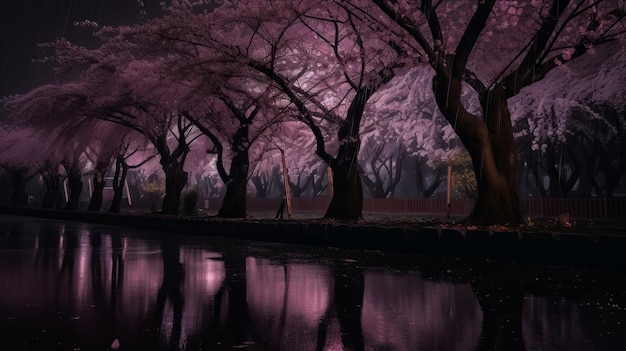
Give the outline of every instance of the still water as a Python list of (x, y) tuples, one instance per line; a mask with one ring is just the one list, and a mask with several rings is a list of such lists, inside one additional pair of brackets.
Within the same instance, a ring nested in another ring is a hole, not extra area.
[(623, 271), (536, 265), (473, 259), (428, 257), (331, 248), (316, 248), (152, 232), (120, 227), (56, 221), (0, 215), (0, 350), (425, 350), (626, 350), (626, 320), (625, 275)]

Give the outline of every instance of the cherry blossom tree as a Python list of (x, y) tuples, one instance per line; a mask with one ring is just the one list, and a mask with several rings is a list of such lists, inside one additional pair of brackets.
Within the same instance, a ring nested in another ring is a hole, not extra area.
[(39, 174), (36, 165), (36, 155), (38, 155), (38, 134), (35, 130), (29, 129), (15, 129), (7, 130), (4, 129), (0, 131), (0, 167), (7, 172), (12, 184), (12, 191), (9, 202), (12, 205), (17, 205), (24, 206), (28, 204), (28, 199), (29, 195), (26, 189), (26, 184)]
[(113, 145), (109, 146), (111, 149), (107, 153), (114, 156), (114, 171), (112, 180), (113, 196), (108, 212), (113, 213), (119, 213), (123, 196), (123, 191), (129, 170), (141, 167), (155, 157), (154, 152), (147, 147), (148, 141), (144, 138), (131, 130), (123, 132), (117, 135), (118, 138)]
[(373, 138), (365, 139), (361, 157), (365, 161), (361, 161), (358, 166), (362, 177), (363, 182), (366, 186), (372, 198), (384, 198), (393, 197), (395, 188), (398, 185), (403, 167), (402, 165), (403, 161), (406, 156), (401, 146), (394, 142), (382, 142)]
[(111, 123), (101, 122), (94, 127), (99, 132), (93, 134), (89, 144), (84, 152), (84, 156), (88, 162), (86, 175), (92, 174), (92, 181), (90, 186), (91, 196), (89, 203), (87, 207), (87, 211), (100, 211), (103, 203), (103, 192), (105, 185), (105, 178), (115, 158), (120, 154), (123, 147), (123, 141), (129, 133), (128, 129)]
[[(434, 100), (433, 94), (428, 85), (431, 79), (431, 71), (429, 67), (419, 67), (410, 70), (402, 75), (397, 77), (388, 85), (372, 96), (371, 103), (365, 112), (368, 116), (363, 127), (363, 138), (368, 142), (371, 138), (374, 149), (384, 144), (387, 150), (382, 154), (388, 159), (395, 158), (404, 152), (405, 158), (394, 162), (402, 163), (402, 167), (413, 173), (417, 196), (428, 197), (434, 193), (442, 182), (442, 178), (445, 173), (445, 163), (455, 154), (455, 145), (459, 143), (451, 127), (447, 125)], [(361, 162), (372, 162), (373, 160), (361, 155)], [(379, 177), (385, 176), (391, 178), (392, 173), (384, 172)], [(393, 169), (397, 176), (402, 169), (397, 167)], [(378, 168), (385, 169), (382, 164)]]
[[(107, 30), (103, 30), (102, 38), (103, 44), (98, 48), (91, 50), (76, 46), (64, 40), (58, 40), (53, 46), (58, 66), (57, 71), (64, 74), (66, 81), (48, 86), (49, 93), (42, 94), (39, 88), (17, 100), (12, 102), (13, 106), (26, 104), (47, 110), (50, 120), (79, 116), (112, 122), (131, 129), (144, 137), (152, 143), (159, 156), (166, 180), (166, 191), (162, 211), (166, 214), (178, 214), (181, 192), (187, 182), (187, 172), (184, 168), (186, 158), (191, 144), (199, 135), (190, 122), (185, 119), (180, 110), (188, 107), (190, 91), (182, 85), (171, 86), (163, 66), (164, 60), (147, 60), (134, 59), (136, 54), (133, 44), (118, 36), (113, 35)], [(19, 111), (18, 115), (27, 116), (29, 111)]]
[(250, 181), (252, 182), (255, 189), (255, 194), (257, 198), (268, 198), (274, 194), (280, 194), (281, 192), (279, 172), (281, 167), (277, 164), (274, 165), (266, 167), (256, 167), (251, 174)]
[[(316, 141), (316, 154), (333, 169), (334, 193), (325, 217), (356, 220), (362, 218), (362, 186), (356, 163), (360, 146), (359, 131), (364, 108), (370, 97), (383, 85), (391, 80), (395, 74), (392, 68), (401, 66), (403, 62), (395, 60), (403, 50), (389, 41), (363, 40), (366, 36), (375, 33), (375, 29), (364, 24), (354, 11), (338, 3), (316, 2), (268, 1), (261, 5), (257, 2), (239, 2), (235, 5), (222, 7), (216, 11), (221, 21), (217, 28), (234, 28), (243, 35), (234, 38), (226, 32), (217, 32), (216, 41), (224, 55), (253, 69), (263, 75), (283, 92), (285, 98), (298, 112), (297, 119), (303, 122), (311, 129)], [(324, 134), (325, 126), (332, 125), (334, 138)], [(274, 8), (282, 8), (278, 17)]]
[[(594, 48), (593, 52), (555, 68), (540, 82), (536, 83), (533, 89), (524, 89), (511, 103), (519, 139), (524, 140), (525, 152), (522, 156), (534, 178), (540, 194), (554, 196), (567, 196), (575, 187), (579, 196), (591, 196), (592, 188), (596, 196), (611, 196), (624, 172), (624, 135), (626, 131), (623, 116), (626, 107), (622, 99), (626, 88), (623, 82), (623, 69), (626, 59), (623, 41), (617, 41)], [(576, 85), (564, 90), (560, 88), (570, 81), (580, 81)], [(543, 177), (549, 178), (549, 184), (544, 185)]]
[(216, 156), (214, 165), (217, 173), (227, 187), (222, 206), (217, 215), (223, 217), (246, 217), (246, 188), (250, 166), (250, 155), (255, 141), (263, 132), (268, 123), (273, 123), (280, 113), (268, 113), (272, 106), (273, 93), (268, 84), (248, 76), (239, 63), (234, 69), (232, 63), (224, 63), (223, 56), (215, 51), (203, 37), (208, 29), (201, 26), (207, 19), (206, 14), (193, 12), (200, 3), (183, 1), (166, 8), (168, 15), (133, 28), (123, 28), (116, 31), (108, 30), (119, 40), (129, 39), (139, 43), (145, 60), (162, 60), (168, 76), (167, 85), (187, 91), (187, 95), (178, 102), (178, 110), (190, 124), (201, 134), (206, 136), (212, 144), (207, 151)]
[[(371, 0), (396, 25), (390, 31), (400, 31), (411, 36), (420, 49), (416, 54), (425, 56), (436, 72), (432, 86), (438, 106), (470, 154), (478, 184), (478, 197), (470, 217), (476, 223), (523, 224), (516, 186), (517, 163), (518, 157), (507, 100), (519, 93), (521, 89), (541, 80), (546, 73), (563, 63), (585, 54), (594, 47), (623, 35), (622, 20), (624, 16), (624, 6), (614, 1), (540, 1), (526, 2), (489, 0), (478, 2), (435, 2), (428, 0), (416, 2)], [(462, 98), (462, 91), (470, 87), (476, 92), (481, 108), (482, 119), (468, 110)]]
[[(226, 193), (221, 207), (217, 216), (229, 218), (245, 218), (247, 214), (246, 209), (247, 183), (249, 178), (250, 162), (250, 150), (256, 140), (263, 132), (263, 126), (259, 127), (255, 123), (259, 115), (263, 114), (263, 106), (257, 102), (262, 99), (247, 98), (235, 100), (225, 92), (226, 88), (222, 92), (216, 93), (218, 99), (224, 105), (216, 110), (205, 112), (204, 118), (198, 118), (188, 113), (185, 116), (206, 136), (210, 139), (214, 146), (206, 152), (216, 155), (216, 165), (218, 174), (226, 186)], [(225, 151), (222, 140), (226, 140), (230, 146), (230, 168), (227, 173), (224, 160)], [(229, 115), (232, 118), (224, 118)]]
[[(37, 137), (37, 150), (30, 158), (44, 160), (41, 164), (44, 168), (44, 180), (51, 192), (51, 196), (56, 197), (55, 192), (59, 185), (55, 184), (59, 176), (66, 178), (69, 191), (64, 209), (69, 210), (77, 210), (83, 187), (82, 176), (85, 165), (84, 153), (90, 142), (95, 129), (93, 122), (75, 115), (76, 101), (69, 101), (63, 96), (57, 100), (48, 98), (58, 92), (49, 85), (34, 89), (30, 94), (9, 97), (3, 101), (4, 107), (10, 111), (8, 119), (18, 128), (28, 128), (39, 130)], [(71, 122), (61, 119), (53, 118), (61, 116), (64, 112), (76, 119)], [(49, 183), (45, 174), (49, 173), (53, 175)], [(61, 172), (57, 173), (58, 165), (61, 165)], [(45, 201), (47, 207), (53, 205)], [(29, 102), (33, 104), (24, 104)]]

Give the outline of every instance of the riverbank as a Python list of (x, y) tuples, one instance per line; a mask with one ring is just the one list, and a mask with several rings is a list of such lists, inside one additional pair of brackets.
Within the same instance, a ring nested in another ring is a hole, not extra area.
[(222, 236), (269, 242), (388, 251), (419, 254), (482, 257), (545, 263), (621, 267), (626, 267), (626, 226), (619, 222), (603, 223), (580, 222), (569, 228), (562, 228), (552, 221), (546, 221), (536, 225), (514, 228), (501, 226), (479, 227), (456, 225), (440, 219), (424, 219), (404, 217), (383, 218), (378, 217), (363, 223), (346, 222), (311, 218), (278, 220), (264, 218), (230, 219), (211, 217), (168, 216), (148, 213), (132, 213), (116, 214), (97, 212), (80, 212), (4, 206), (0, 206), (0, 213), (60, 220), (77, 221), (148, 229), (181, 234)]

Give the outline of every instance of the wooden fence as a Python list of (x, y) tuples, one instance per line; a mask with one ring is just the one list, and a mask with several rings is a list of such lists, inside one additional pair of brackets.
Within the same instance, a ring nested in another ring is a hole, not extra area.
[[(565, 212), (569, 213), (571, 218), (588, 219), (626, 219), (626, 198), (522, 198), (521, 202), (524, 215), (533, 218), (547, 218), (556, 217)], [(445, 216), (448, 212), (446, 199), (434, 198), (381, 199), (365, 198), (362, 210), (366, 213), (383, 213), (428, 215)], [(293, 212), (324, 212), (329, 204), (330, 198), (292, 198)], [(281, 199), (270, 199), (248, 198), (247, 206), (250, 211), (276, 212), (280, 205)], [(469, 214), (475, 202), (471, 199), (452, 199), (450, 210), (451, 216), (464, 216)], [(210, 212), (217, 212), (221, 204), (222, 199), (202, 199), (199, 206)]]

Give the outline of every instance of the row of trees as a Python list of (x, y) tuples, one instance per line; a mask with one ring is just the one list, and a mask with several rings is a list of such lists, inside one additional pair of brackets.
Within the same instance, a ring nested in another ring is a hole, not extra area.
[[(131, 154), (140, 165), (151, 151), (157, 157), (165, 177), (164, 213), (178, 214), (181, 194), (192, 170), (213, 168), (227, 188), (219, 216), (246, 217), (246, 185), (266, 157), (269, 150), (282, 150), (298, 159), (324, 163), (332, 170), (333, 196), (325, 217), (356, 220), (362, 217), (363, 181), (373, 193), (385, 194), (397, 178), (404, 152), (433, 169), (437, 160), (451, 159), (458, 139), (470, 155), (479, 194), (470, 219), (477, 223), (523, 223), (518, 197), (517, 178), (520, 155), (515, 138), (529, 140), (530, 160), (537, 159), (531, 152), (549, 150), (536, 145), (551, 144), (541, 129), (553, 122), (557, 127), (553, 134), (567, 147), (574, 144), (568, 134), (581, 139), (576, 147), (585, 148), (593, 160), (605, 145), (574, 130), (592, 120), (615, 131), (613, 143), (623, 146), (624, 104), (610, 94), (583, 96), (579, 89), (566, 96), (579, 105), (557, 103), (556, 92), (568, 91), (566, 84), (548, 73), (566, 66), (572, 71), (585, 73), (583, 68), (568, 64), (588, 57), (615, 65), (624, 62), (623, 4), (615, 1), (536, 1), (529, 3), (488, 0), (479, 2), (325, 1), (254, 0), (218, 5), (204, 1), (179, 0), (164, 8), (165, 15), (131, 26), (99, 29), (95, 34), (100, 44), (90, 50), (61, 39), (46, 46), (59, 78), (54, 83), (5, 99), (7, 134), (18, 135), (30, 130), (47, 140), (34, 146), (33, 156), (53, 150), (61, 155), (48, 167), (53, 170), (62, 164), (73, 194), (79, 187), (81, 162), (88, 164), (100, 178), (114, 159), (121, 175)], [(596, 167), (607, 179), (596, 186), (607, 194), (619, 183), (609, 177), (606, 162), (617, 162), (618, 181), (624, 169), (624, 156), (610, 158)], [(623, 80), (612, 71), (595, 78), (615, 81), (610, 91), (623, 92)], [(521, 102), (554, 96), (554, 100), (541, 102), (543, 110)], [(591, 81), (588, 74), (580, 74), (581, 83)], [(563, 183), (560, 175), (550, 185)], [(28, 178), (27, 171), (16, 184)], [(552, 88), (553, 95), (542, 94)], [(45, 174), (41, 165), (36, 172)]]

